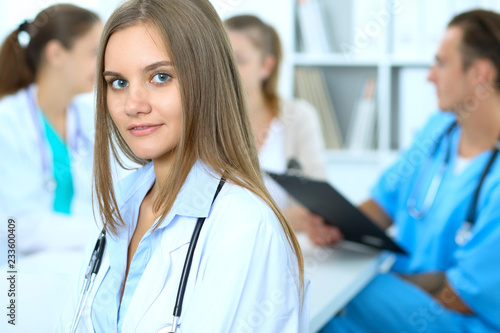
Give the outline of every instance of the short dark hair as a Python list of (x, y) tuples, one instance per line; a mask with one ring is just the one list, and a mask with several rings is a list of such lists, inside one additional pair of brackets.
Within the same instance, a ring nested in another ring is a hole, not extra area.
[(473, 10), (456, 15), (448, 24), (448, 28), (453, 27), (459, 27), (463, 33), (462, 40), (460, 48), (462, 53), (464, 70), (469, 68), (476, 59), (487, 59), (492, 62), (497, 72), (496, 85), (499, 86), (498, 77), (500, 74), (500, 14), (486, 10)]

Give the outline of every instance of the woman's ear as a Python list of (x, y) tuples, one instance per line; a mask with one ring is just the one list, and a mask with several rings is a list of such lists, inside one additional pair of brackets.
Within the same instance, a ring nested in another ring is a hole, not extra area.
[(60, 66), (66, 57), (68, 51), (62, 44), (60, 41), (54, 39), (47, 42), (45, 47), (44, 54), (44, 60), (46, 64), (52, 67), (56, 68)]
[(261, 80), (263, 81), (267, 79), (270, 75), (274, 69), (276, 65), (276, 58), (272, 55), (266, 55), (263, 60), (261, 70)]

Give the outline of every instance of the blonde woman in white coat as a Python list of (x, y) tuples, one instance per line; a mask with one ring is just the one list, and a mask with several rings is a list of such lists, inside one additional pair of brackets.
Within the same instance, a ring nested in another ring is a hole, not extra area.
[[(230, 18), (225, 23), (235, 53), (247, 96), (251, 121), (259, 154), (259, 159), (263, 170), (278, 173), (285, 173), (291, 160), (298, 162), (305, 176), (315, 179), (327, 180), (327, 170), (323, 137), (317, 112), (310, 104), (302, 100), (288, 100), (280, 98), (277, 91), (278, 78), (282, 54), (280, 39), (274, 28), (253, 15), (243, 15)], [(342, 237), (337, 229), (327, 226), (321, 217), (311, 213), (304, 207), (293, 201), (287, 193), (274, 181), (266, 176), (266, 185), (296, 231), (306, 231), (313, 242), (319, 245), (326, 245), (337, 241)]]

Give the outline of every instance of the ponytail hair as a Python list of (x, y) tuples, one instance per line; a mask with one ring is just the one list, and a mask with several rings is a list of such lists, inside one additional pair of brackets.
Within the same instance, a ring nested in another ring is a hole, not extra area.
[[(71, 49), (75, 41), (90, 31), (94, 24), (100, 21), (98, 16), (94, 12), (69, 4), (56, 4), (41, 11), (31, 23), (25, 21), (5, 39), (0, 49), (0, 98), (18, 91), (34, 82), (39, 68), (42, 62), (45, 47), (50, 40), (58, 40), (66, 49)], [(23, 44), (22, 37), (27, 37)]]
[(243, 32), (257, 48), (261, 50), (265, 56), (271, 55), (275, 58), (276, 62), (274, 67), (269, 76), (261, 84), (262, 90), (266, 103), (275, 117), (279, 116), (280, 104), (280, 99), (277, 91), (279, 78), (279, 72), (282, 59), (282, 48), (279, 36), (273, 27), (265, 23), (257, 17), (252, 15), (241, 15), (227, 19), (224, 23), (228, 31), (234, 31)]
[(29, 64), (25, 55), (25, 52), (18, 39), (18, 36), (20, 32), (19, 27), (7, 36), (0, 50), (0, 77), (2, 78), (0, 81), (0, 99), (6, 95), (16, 92), (18, 90), (27, 86), (34, 81), (34, 76), (35, 72), (31, 65)]

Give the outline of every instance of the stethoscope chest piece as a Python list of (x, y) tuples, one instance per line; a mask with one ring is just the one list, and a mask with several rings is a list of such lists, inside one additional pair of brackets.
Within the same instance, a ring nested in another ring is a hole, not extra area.
[(159, 329), (157, 332), (158, 333), (171, 333), (175, 332), (172, 328), (172, 326), (170, 325)]
[(462, 246), (464, 245), (471, 239), (472, 235), (471, 228), (472, 230), (472, 223), (468, 222), (464, 222), (460, 229), (458, 230), (456, 234), (455, 239), (457, 245)]
[(49, 192), (53, 192), (56, 190), (57, 186), (57, 184), (55, 180), (51, 177), (45, 177), (47, 178), (44, 182), (44, 186), (45, 190)]

